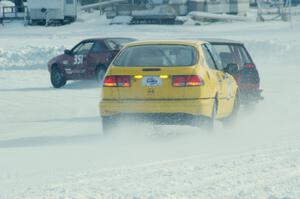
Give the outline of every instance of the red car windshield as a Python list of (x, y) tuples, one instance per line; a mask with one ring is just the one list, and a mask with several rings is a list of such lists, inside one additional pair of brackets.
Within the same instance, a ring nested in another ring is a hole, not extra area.
[(125, 38), (115, 38), (111, 39), (106, 39), (105, 42), (108, 48), (112, 50), (120, 50), (125, 44), (135, 41), (135, 39)]

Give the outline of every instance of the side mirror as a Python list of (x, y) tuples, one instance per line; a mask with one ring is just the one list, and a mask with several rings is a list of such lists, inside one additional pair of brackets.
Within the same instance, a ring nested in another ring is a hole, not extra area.
[(64, 54), (68, 55), (72, 55), (72, 52), (70, 50), (66, 49), (64, 50)]
[(231, 74), (236, 74), (238, 71), (238, 65), (234, 63), (231, 63), (229, 64), (224, 68), (224, 72)]

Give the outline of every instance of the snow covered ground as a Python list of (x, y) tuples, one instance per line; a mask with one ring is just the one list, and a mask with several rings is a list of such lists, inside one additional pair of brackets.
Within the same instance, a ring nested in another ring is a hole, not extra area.
[[(292, 29), (288, 23), (280, 22), (257, 23), (251, 22), (220, 23), (204, 26), (181, 25), (167, 26), (151, 25), (123, 26), (111, 26), (101, 17), (90, 18), (96, 14), (82, 15), (77, 23), (61, 27), (25, 27), (17, 22), (0, 26), (0, 199), (21, 198), (115, 198), (146, 199), (169, 198), (256, 199), (300, 199), (300, 125), (299, 121), (300, 93), (299, 67), (300, 59), (300, 20), (294, 19)], [(202, 132), (197, 128), (182, 126), (154, 126), (143, 124), (129, 124), (113, 134), (102, 136), (100, 120), (97, 107), (100, 97), (101, 89), (96, 81), (72, 81), (61, 89), (52, 89), (45, 63), (53, 56), (62, 52), (64, 48), (70, 48), (83, 38), (114, 36), (128, 36), (143, 39), (174, 38), (220, 38), (237, 39), (245, 42), (257, 65), (261, 76), (265, 99), (254, 110), (248, 111), (243, 110), (236, 125), (228, 130), (219, 125), (214, 135)]]

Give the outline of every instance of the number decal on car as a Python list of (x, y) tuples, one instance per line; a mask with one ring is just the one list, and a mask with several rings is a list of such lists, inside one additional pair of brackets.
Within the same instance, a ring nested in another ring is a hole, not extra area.
[(84, 56), (82, 55), (75, 55), (74, 58), (74, 65), (76, 65), (83, 64), (83, 60)]

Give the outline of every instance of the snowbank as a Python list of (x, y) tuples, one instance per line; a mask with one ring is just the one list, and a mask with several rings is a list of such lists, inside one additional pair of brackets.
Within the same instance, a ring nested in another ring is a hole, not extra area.
[(0, 48), (0, 69), (5, 70), (26, 69), (47, 69), (47, 62), (52, 58), (62, 53), (64, 49), (64, 47), (44, 47), (26, 46), (26, 47), (18, 49), (12, 50), (5, 50)]
[[(45, 47), (28, 46), (19, 49), (11, 50), (0, 49), (0, 69), (8, 70), (23, 69), (47, 69), (47, 62), (52, 58), (62, 53), (63, 53), (64, 48), (63, 46), (51, 47)], [(300, 61), (298, 56), (294, 56), (295, 52), (300, 52), (300, 42), (288, 43), (276, 40), (270, 40), (260, 41), (252, 40), (248, 40), (244, 42), (246, 46), (252, 56), (254, 60), (258, 65), (258, 67), (265, 65), (266, 63), (271, 64), (282, 65), (299, 63)], [(284, 59), (276, 59), (279, 57), (284, 57)]]
[(121, 25), (122, 24), (127, 25), (125, 24), (130, 24), (130, 23), (132, 19), (132, 17), (130, 16), (117, 16), (113, 18), (111, 22), (111, 24), (117, 24)]

